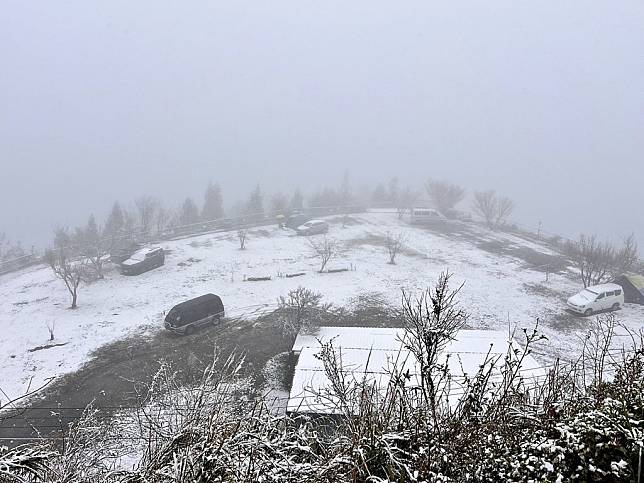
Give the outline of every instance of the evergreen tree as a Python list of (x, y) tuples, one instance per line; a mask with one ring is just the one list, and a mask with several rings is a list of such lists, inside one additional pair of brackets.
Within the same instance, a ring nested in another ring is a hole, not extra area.
[(287, 197), (282, 193), (278, 192), (273, 195), (270, 200), (270, 212), (275, 215), (286, 215), (289, 207), (289, 202)]
[(387, 201), (387, 195), (385, 187), (382, 183), (379, 183), (374, 190), (372, 196), (372, 201), (377, 204), (381, 204)]
[(304, 204), (304, 199), (302, 194), (299, 188), (297, 189), (296, 189), (291, 199), (290, 204), (290, 209), (293, 210), (299, 210), (297, 211), (303, 210)]
[(339, 204), (344, 207), (348, 206), (351, 202), (352, 198), (351, 188), (349, 180), (349, 173), (347, 169), (343, 176), (343, 180), (340, 188), (339, 197)]
[(96, 222), (95, 218), (93, 214), (91, 214), (88, 220), (84, 233), (85, 243), (92, 246), (96, 246), (98, 244), (101, 237), (100, 231)]
[(387, 197), (392, 206), (396, 206), (400, 197), (400, 191), (398, 179), (397, 177), (394, 177), (389, 180)]
[(105, 224), (104, 231), (106, 236), (114, 237), (118, 235), (123, 231), (125, 223), (124, 215), (119, 203), (115, 202)]
[(54, 239), (53, 244), (56, 249), (67, 249), (69, 250), (72, 244), (72, 238), (67, 227), (59, 227), (54, 228)]
[(223, 199), (219, 183), (215, 184), (209, 183), (204, 196), (204, 203), (202, 211), (202, 219), (207, 221), (219, 219), (224, 217), (223, 203)]
[(247, 204), (247, 214), (253, 216), (262, 217), (264, 213), (263, 204), (263, 195), (260, 188), (259, 183), (255, 189), (251, 192), (249, 200)]
[(197, 206), (194, 201), (190, 198), (186, 198), (182, 206), (180, 214), (179, 221), (181, 225), (188, 225), (196, 223), (199, 221), (199, 211)]

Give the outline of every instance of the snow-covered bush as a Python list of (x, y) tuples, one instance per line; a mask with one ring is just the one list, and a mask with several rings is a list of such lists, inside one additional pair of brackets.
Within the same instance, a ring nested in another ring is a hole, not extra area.
[(322, 302), (323, 295), (300, 286), (295, 289), (289, 291), (287, 295), (278, 297), (278, 309), (276, 314), (278, 317), (278, 323), (283, 336), (287, 338), (293, 338), (302, 330), (309, 332), (315, 330), (324, 314), (331, 309), (331, 305)]

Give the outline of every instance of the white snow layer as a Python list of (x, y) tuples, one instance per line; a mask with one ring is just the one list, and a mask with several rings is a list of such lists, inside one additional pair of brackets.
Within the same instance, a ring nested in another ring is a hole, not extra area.
[[(398, 219), (395, 213), (367, 213), (351, 217), (358, 222), (344, 228), (339, 220), (330, 219), (331, 227), (328, 236), (342, 242), (342, 255), (329, 263), (329, 268), (354, 267), (353, 271), (330, 274), (318, 274), (319, 263), (305, 237), (294, 236), (293, 231), (272, 226), (249, 231), (246, 250), (240, 250), (235, 232), (210, 234), (161, 243), (168, 252), (165, 266), (134, 277), (121, 276), (116, 270), (109, 272), (105, 279), (79, 288), (78, 310), (69, 310), (70, 298), (62, 282), (45, 266), (34, 267), (0, 277), (0, 400), (19, 396), (47, 380), (76, 370), (92, 357), (92, 352), (105, 344), (128, 336), (147, 335), (163, 330), (163, 314), (174, 305), (187, 299), (210, 292), (221, 295), (228, 316), (251, 316), (258, 307), (274, 307), (277, 297), (300, 285), (323, 293), (326, 301), (342, 305), (364, 292), (379, 292), (392, 304), (400, 304), (401, 289), (413, 294), (432, 285), (442, 271), (448, 269), (453, 273), (452, 286), (466, 282), (460, 296), (462, 305), (471, 315), (470, 328), (507, 330), (509, 325), (531, 328), (538, 316), (542, 320), (540, 328), (550, 340), (541, 346), (546, 361), (558, 353), (570, 358), (581, 345), (580, 336), (588, 327), (584, 318), (575, 329), (560, 330), (554, 320), (565, 309), (562, 300), (579, 289), (579, 283), (569, 275), (551, 274), (547, 283), (544, 273), (531, 269), (521, 260), (484, 251), (458, 234), (442, 236)], [(373, 236), (382, 236), (388, 232), (406, 234), (405, 251), (398, 256), (395, 265), (389, 265), (385, 247), (372, 244)], [(469, 225), (480, 232), (482, 238), (551, 253), (550, 249), (511, 235), (494, 233)], [(644, 312), (640, 306), (629, 305), (619, 312), (620, 320), (633, 328), (640, 328)], [(271, 276), (272, 280), (264, 282), (246, 282), (244, 277)], [(281, 278), (277, 275), (305, 271), (303, 277)], [(50, 343), (47, 325), (54, 327), (55, 340)], [(47, 344), (65, 344), (42, 350), (29, 350)], [(526, 285), (541, 287), (546, 290), (526, 290)]]

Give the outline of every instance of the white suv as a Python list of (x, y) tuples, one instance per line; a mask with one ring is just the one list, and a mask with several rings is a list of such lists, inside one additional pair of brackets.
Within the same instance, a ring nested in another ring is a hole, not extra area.
[(567, 302), (568, 307), (574, 312), (588, 316), (594, 313), (609, 310), (618, 310), (624, 303), (624, 297), (622, 287), (616, 284), (611, 283), (588, 287), (568, 299)]

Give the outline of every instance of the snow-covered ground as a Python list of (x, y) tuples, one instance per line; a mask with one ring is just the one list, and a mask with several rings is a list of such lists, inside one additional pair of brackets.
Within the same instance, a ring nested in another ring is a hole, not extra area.
[[(574, 329), (558, 330), (555, 319), (564, 311), (560, 296), (578, 291), (578, 283), (567, 274), (551, 274), (547, 283), (543, 272), (527, 268), (522, 260), (485, 251), (457, 233), (447, 237), (407, 224), (392, 213), (368, 213), (351, 217), (356, 222), (344, 228), (338, 220), (332, 221), (329, 237), (337, 239), (343, 247), (342, 254), (328, 265), (332, 268), (353, 267), (352, 271), (333, 274), (316, 274), (319, 264), (306, 238), (294, 236), (292, 231), (273, 226), (249, 231), (246, 250), (240, 250), (235, 232), (211, 234), (162, 243), (168, 253), (165, 266), (135, 277), (122, 276), (115, 271), (108, 273), (106, 279), (80, 288), (78, 309), (69, 311), (69, 296), (63, 284), (45, 267), (36, 267), (0, 277), (0, 389), (0, 399), (22, 395), (29, 386), (36, 387), (48, 378), (74, 371), (91, 358), (93, 351), (107, 343), (134, 334), (144, 335), (162, 330), (163, 313), (179, 302), (209, 292), (222, 296), (228, 316), (251, 315), (256, 308), (275, 305), (277, 297), (300, 285), (323, 293), (326, 301), (342, 306), (364, 292), (380, 292), (390, 303), (399, 304), (403, 289), (412, 293), (425, 289), (447, 268), (453, 273), (453, 286), (466, 282), (461, 294), (462, 305), (471, 313), (469, 325), (473, 328), (507, 329), (508, 325), (531, 328), (537, 318), (542, 319), (541, 328), (550, 341), (544, 347), (545, 355), (564, 354), (569, 357), (581, 344), (580, 338), (585, 326), (583, 321)], [(396, 265), (388, 265), (386, 249), (373, 241), (388, 231), (406, 233), (406, 250), (398, 256)], [(552, 254), (549, 248), (511, 235), (491, 233), (471, 226), (468, 230), (478, 230), (481, 238)], [(620, 320), (632, 328), (639, 328), (644, 320), (644, 309), (631, 305), (618, 312)], [(50, 343), (47, 325), (54, 326), (55, 339), (52, 343), (65, 345), (34, 351), (30, 350)], [(272, 281), (250, 282), (243, 279), (255, 276), (272, 276)], [(277, 275), (305, 271), (302, 277), (282, 278)]]

